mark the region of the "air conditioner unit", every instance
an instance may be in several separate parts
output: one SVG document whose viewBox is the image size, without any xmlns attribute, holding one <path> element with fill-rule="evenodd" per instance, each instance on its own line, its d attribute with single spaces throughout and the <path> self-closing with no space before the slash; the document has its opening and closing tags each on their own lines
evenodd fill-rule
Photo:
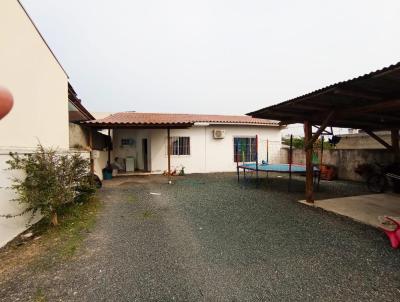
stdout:
<svg viewBox="0 0 400 302">
<path fill-rule="evenodd" d="M 213 132 L 213 137 L 216 139 L 223 139 L 225 136 L 225 130 L 217 130 L 216 128 Z"/>
</svg>

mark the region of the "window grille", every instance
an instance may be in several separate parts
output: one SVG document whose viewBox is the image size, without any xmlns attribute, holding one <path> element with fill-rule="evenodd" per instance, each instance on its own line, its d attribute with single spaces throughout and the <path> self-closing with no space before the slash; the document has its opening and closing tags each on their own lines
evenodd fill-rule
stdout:
<svg viewBox="0 0 400 302">
<path fill-rule="evenodd" d="M 171 153 L 171 155 L 190 155 L 190 137 L 170 137 Z"/>
<path fill-rule="evenodd" d="M 235 137 L 234 140 L 234 162 L 252 162 L 256 161 L 257 152 L 256 147 L 256 138 L 254 137 Z"/>
</svg>

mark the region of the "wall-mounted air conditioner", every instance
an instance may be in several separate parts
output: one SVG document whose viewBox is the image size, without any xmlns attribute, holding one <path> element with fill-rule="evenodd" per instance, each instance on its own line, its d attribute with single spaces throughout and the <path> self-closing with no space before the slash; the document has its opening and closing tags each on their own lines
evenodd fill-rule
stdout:
<svg viewBox="0 0 400 302">
<path fill-rule="evenodd" d="M 225 136 L 225 130 L 222 130 L 217 129 L 213 130 L 213 137 L 216 139 L 223 139 Z"/>
</svg>

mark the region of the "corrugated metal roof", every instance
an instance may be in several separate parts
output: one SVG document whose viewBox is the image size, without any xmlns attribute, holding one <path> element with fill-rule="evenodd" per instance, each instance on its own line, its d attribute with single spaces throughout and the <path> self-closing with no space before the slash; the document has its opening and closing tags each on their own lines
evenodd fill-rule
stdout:
<svg viewBox="0 0 400 302">
<path fill-rule="evenodd" d="M 197 123 L 224 124 L 245 124 L 252 125 L 275 126 L 280 126 L 278 121 L 254 118 L 247 116 L 215 115 L 185 114 L 163 113 L 149 113 L 127 112 L 121 112 L 119 113 L 113 114 L 105 118 L 83 122 L 85 123 L 83 124 L 96 126 L 97 125 L 151 125 L 189 125 Z"/>
<path fill-rule="evenodd" d="M 246 114 L 250 116 L 254 116 L 258 113 L 263 111 L 266 109 L 270 109 L 278 106 L 297 101 L 298 100 L 318 95 L 322 94 L 329 91 L 347 84 L 352 84 L 356 82 L 366 80 L 378 76 L 384 75 L 385 73 L 393 71 L 400 68 L 400 62 L 391 65 L 371 72 L 363 75 L 346 80 L 335 83 L 313 91 L 309 93 L 299 96 L 277 104 L 260 109 Z"/>
<path fill-rule="evenodd" d="M 383 130 L 400 128 L 400 62 L 389 66 L 349 80 L 339 82 L 278 104 L 263 108 L 247 114 L 257 118 L 280 120 L 282 124 L 302 123 L 307 121 L 316 125 L 322 125 L 324 122 L 328 126 L 362 129 L 367 130 Z"/>
</svg>

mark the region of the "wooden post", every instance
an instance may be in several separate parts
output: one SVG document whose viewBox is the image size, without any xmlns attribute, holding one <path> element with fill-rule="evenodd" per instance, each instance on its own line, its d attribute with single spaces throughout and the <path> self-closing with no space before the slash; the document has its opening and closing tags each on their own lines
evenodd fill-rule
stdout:
<svg viewBox="0 0 400 302">
<path fill-rule="evenodd" d="M 292 171 L 293 153 L 293 135 L 291 135 L 290 138 L 289 158 L 289 174 L 288 191 L 292 190 L 291 189 L 292 175 Z"/>
<path fill-rule="evenodd" d="M 112 164 L 111 163 L 111 141 L 112 143 L 111 138 L 110 129 L 108 129 L 108 135 L 109 139 L 108 144 L 108 165 Z"/>
<path fill-rule="evenodd" d="M 235 145 L 234 158 L 236 162 L 237 174 L 237 178 L 238 184 L 240 180 L 239 163 L 238 144 Z"/>
<path fill-rule="evenodd" d="M 167 149 L 168 163 L 168 174 L 170 177 L 171 173 L 171 145 L 170 132 L 170 128 L 168 128 L 167 131 L 167 147 L 168 151 Z"/>
<path fill-rule="evenodd" d="M 89 128 L 89 138 L 90 156 L 90 172 L 91 182 L 93 185 L 94 181 L 94 167 L 93 150 L 93 129 Z"/>
<path fill-rule="evenodd" d="M 399 139 L 399 129 L 392 129 L 391 132 L 391 142 L 392 148 L 395 158 L 395 159 L 397 163 L 400 159 Z"/>
<path fill-rule="evenodd" d="M 259 177 L 258 164 L 258 133 L 256 136 L 256 185 L 258 186 Z"/>
<path fill-rule="evenodd" d="M 335 115 L 335 111 L 331 111 L 320 126 L 319 128 L 313 136 L 311 135 L 309 140 L 305 143 L 305 149 L 312 148 L 312 147 L 314 143 L 322 133 L 330 122 L 331 122 Z"/>
<path fill-rule="evenodd" d="M 312 203 L 314 202 L 313 191 L 313 175 L 314 173 L 312 163 L 312 144 L 311 146 L 305 149 L 306 155 L 306 189 L 305 187 L 306 202 Z M 309 121 L 305 121 L 304 123 L 305 143 L 306 147 L 311 140 L 312 136 L 312 125 Z"/>
<path fill-rule="evenodd" d="M 324 145 L 324 136 L 322 136 L 321 139 L 321 149 L 320 162 L 318 174 L 318 185 L 317 189 L 319 192 L 319 188 L 321 177 L 321 173 L 323 162 Z"/>
</svg>

